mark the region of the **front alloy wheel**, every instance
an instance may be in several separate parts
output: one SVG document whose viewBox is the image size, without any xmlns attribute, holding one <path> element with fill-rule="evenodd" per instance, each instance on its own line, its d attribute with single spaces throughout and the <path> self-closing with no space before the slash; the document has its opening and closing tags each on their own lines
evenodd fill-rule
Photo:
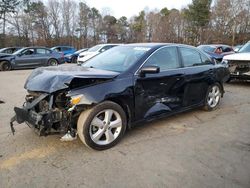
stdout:
<svg viewBox="0 0 250 188">
<path fill-rule="evenodd" d="M 78 119 L 77 130 L 80 139 L 89 147 L 97 150 L 101 150 L 110 148 L 116 144 L 120 140 L 124 133 L 126 128 L 126 116 L 122 108 L 118 104 L 108 101 L 106 101 L 88 110 L 82 112 Z"/>
<path fill-rule="evenodd" d="M 7 71 L 11 70 L 11 66 L 10 62 L 6 61 L 2 61 L 0 64 L 0 70 L 3 71 Z"/>
</svg>

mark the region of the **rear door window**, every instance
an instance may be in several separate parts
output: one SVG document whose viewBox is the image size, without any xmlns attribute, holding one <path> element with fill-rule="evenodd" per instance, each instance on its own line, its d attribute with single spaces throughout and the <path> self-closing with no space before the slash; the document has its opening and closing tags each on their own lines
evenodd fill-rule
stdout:
<svg viewBox="0 0 250 188">
<path fill-rule="evenodd" d="M 208 57 L 196 50 L 191 48 L 181 47 L 179 49 L 180 51 L 184 67 L 188 67 L 204 65 L 211 64 L 211 61 Z"/>
<path fill-rule="evenodd" d="M 36 48 L 36 53 L 39 54 L 46 54 L 47 52 L 46 53 L 47 50 L 46 49 L 38 48 L 37 50 Z"/>
</svg>

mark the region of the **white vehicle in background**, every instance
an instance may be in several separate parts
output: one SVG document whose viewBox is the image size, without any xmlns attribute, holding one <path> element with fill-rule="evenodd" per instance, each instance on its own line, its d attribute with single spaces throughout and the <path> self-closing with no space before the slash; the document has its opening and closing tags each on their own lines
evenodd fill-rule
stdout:
<svg viewBox="0 0 250 188">
<path fill-rule="evenodd" d="M 224 56 L 222 62 L 222 64 L 226 64 L 228 66 L 230 73 L 230 79 L 231 79 L 250 80 L 250 41 L 248 41 L 237 53 L 229 55 Z"/>
<path fill-rule="evenodd" d="M 95 46 L 94 46 L 86 51 L 79 54 L 77 61 L 77 64 L 81 64 L 85 62 L 91 58 L 103 52 L 116 46 L 122 45 L 120 44 L 100 44 Z"/>
</svg>

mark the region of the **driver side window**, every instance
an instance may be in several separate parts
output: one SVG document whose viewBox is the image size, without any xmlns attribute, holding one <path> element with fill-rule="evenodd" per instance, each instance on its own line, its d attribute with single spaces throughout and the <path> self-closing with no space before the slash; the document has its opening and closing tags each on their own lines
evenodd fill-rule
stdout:
<svg viewBox="0 0 250 188">
<path fill-rule="evenodd" d="M 165 71 L 171 69 L 175 69 L 180 67 L 178 59 L 177 51 L 176 47 L 165 47 L 161 49 L 160 49 L 154 53 L 153 54 L 147 61 L 144 66 L 156 66 L 160 67 L 160 72 Z"/>
<path fill-rule="evenodd" d="M 34 49 L 27 49 L 23 51 L 22 54 L 25 55 L 33 55 L 34 53 Z"/>
</svg>

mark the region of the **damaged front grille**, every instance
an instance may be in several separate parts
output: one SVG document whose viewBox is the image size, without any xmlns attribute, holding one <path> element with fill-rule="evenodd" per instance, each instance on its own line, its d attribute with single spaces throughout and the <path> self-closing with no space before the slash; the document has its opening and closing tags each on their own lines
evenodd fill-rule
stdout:
<svg viewBox="0 0 250 188">
<path fill-rule="evenodd" d="M 230 73 L 233 74 L 238 75 L 247 74 L 245 75 L 250 75 L 250 61 L 242 61 L 230 60 L 228 63 Z"/>
</svg>

